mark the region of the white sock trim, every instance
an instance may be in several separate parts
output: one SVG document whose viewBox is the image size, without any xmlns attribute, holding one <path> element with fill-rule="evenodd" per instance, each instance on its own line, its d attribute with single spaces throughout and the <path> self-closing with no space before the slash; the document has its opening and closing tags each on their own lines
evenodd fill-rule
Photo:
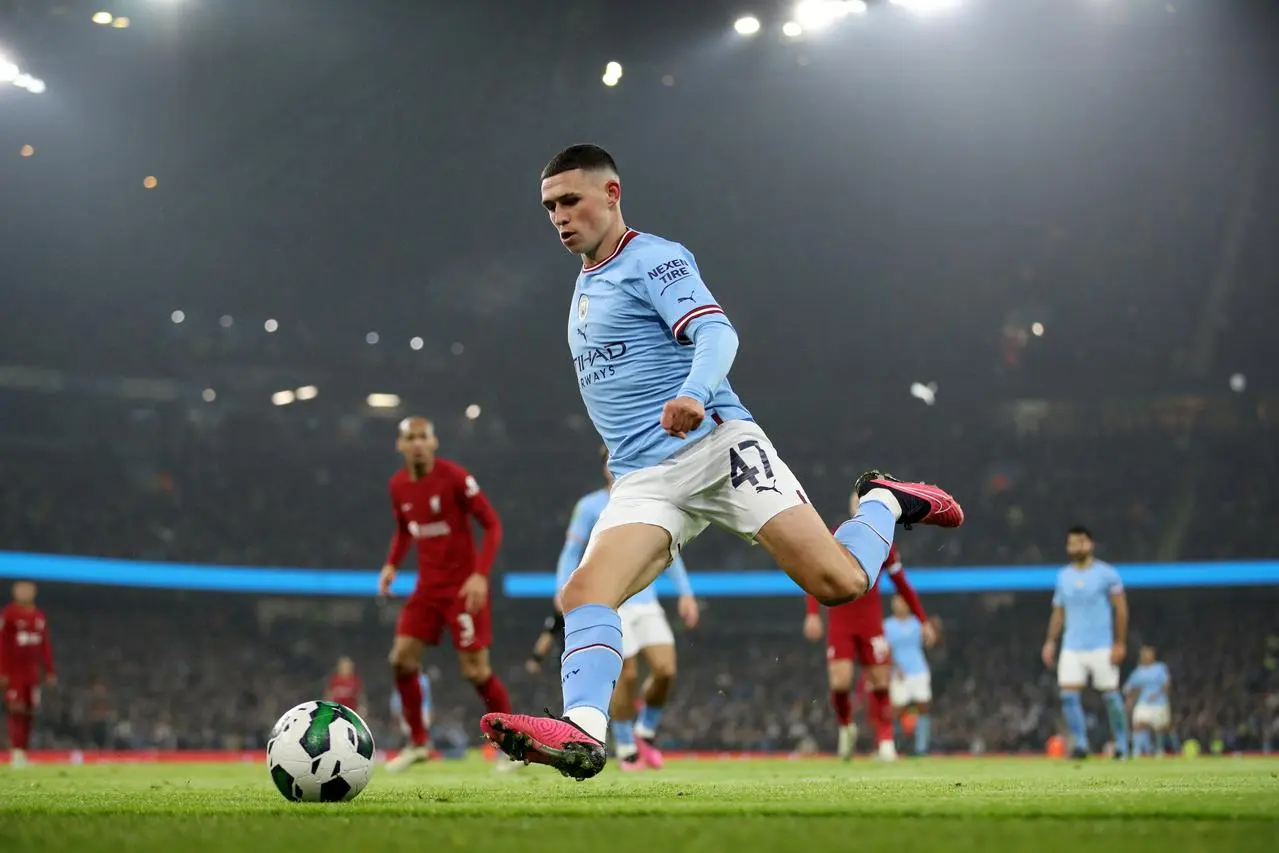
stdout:
<svg viewBox="0 0 1279 853">
<path fill-rule="evenodd" d="M 902 508 L 898 499 L 887 489 L 880 487 L 873 488 L 860 498 L 860 502 L 864 503 L 868 501 L 878 502 L 888 507 L 893 514 L 895 520 L 899 520 L 902 515 Z"/>
<path fill-rule="evenodd" d="M 601 743 L 605 743 L 609 722 L 607 715 L 598 709 L 586 705 L 566 710 L 563 716 L 581 728 L 589 735 Z"/>
</svg>

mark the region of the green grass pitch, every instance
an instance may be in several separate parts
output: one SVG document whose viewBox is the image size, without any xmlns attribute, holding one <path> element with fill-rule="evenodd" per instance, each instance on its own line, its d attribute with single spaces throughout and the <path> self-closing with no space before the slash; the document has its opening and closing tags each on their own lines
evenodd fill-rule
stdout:
<svg viewBox="0 0 1279 853">
<path fill-rule="evenodd" d="M 642 853 L 791 851 L 835 853 L 854 850 L 1079 853 L 1159 851 L 1274 851 L 1279 849 L 1279 759 L 1171 759 L 1118 763 L 1097 759 L 1081 763 L 1044 759 L 923 759 L 882 766 L 865 758 L 846 765 L 833 759 L 673 762 L 662 772 L 622 776 L 612 765 L 598 778 L 577 784 L 539 766 L 502 776 L 478 759 L 421 766 L 396 777 L 378 768 L 368 789 L 354 802 L 342 804 L 292 804 L 278 796 L 263 765 L 46 766 L 14 771 L 0 765 L 0 852 L 51 850 L 98 851 L 350 851 L 354 853 L 460 851 Z"/>
</svg>

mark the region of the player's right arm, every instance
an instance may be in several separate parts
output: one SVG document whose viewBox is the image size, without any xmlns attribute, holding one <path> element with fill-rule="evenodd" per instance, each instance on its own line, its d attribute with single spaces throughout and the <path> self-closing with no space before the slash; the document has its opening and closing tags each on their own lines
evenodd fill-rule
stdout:
<svg viewBox="0 0 1279 853">
<path fill-rule="evenodd" d="M 381 570 L 379 578 L 379 596 L 388 596 L 396 576 L 398 566 L 403 560 L 412 545 L 412 536 L 409 530 L 407 521 L 400 509 L 393 490 L 390 491 L 390 499 L 393 516 L 395 520 L 395 527 L 385 563 Z"/>
<path fill-rule="evenodd" d="M 11 629 L 4 618 L 2 613 L 0 613 L 0 688 L 7 686 L 8 678 L 8 673 L 6 660 L 9 654 L 10 638 Z"/>
<path fill-rule="evenodd" d="M 1050 618 L 1045 642 L 1041 654 L 1045 666 L 1050 669 L 1053 667 L 1057 648 L 1057 643 L 1064 627 L 1064 609 L 1062 605 L 1062 599 L 1059 588 L 1054 593 L 1052 612 Z"/>
</svg>

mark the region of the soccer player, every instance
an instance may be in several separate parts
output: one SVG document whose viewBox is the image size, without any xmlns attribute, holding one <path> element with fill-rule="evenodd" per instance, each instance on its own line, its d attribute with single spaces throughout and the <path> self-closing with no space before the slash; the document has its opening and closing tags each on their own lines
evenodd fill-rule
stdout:
<svg viewBox="0 0 1279 853">
<path fill-rule="evenodd" d="M 1056 655 L 1058 638 L 1064 634 L 1057 672 L 1064 716 L 1073 740 L 1072 757 L 1079 759 L 1089 755 L 1085 717 L 1080 692 L 1091 681 L 1093 688 L 1102 692 L 1115 742 L 1115 758 L 1125 758 L 1128 752 L 1124 701 L 1119 691 L 1120 679 L 1119 666 L 1125 657 L 1128 611 L 1123 585 L 1115 567 L 1094 558 L 1094 539 L 1086 527 L 1076 526 L 1067 531 L 1067 548 L 1070 564 L 1059 571 L 1053 601 L 1053 607 L 1042 655 L 1045 666 L 1051 669 Z"/>
<path fill-rule="evenodd" d="M 913 707 L 917 716 L 915 731 L 915 755 L 928 754 L 930 734 L 931 675 L 924 649 L 936 642 L 935 626 L 931 621 L 919 618 L 905 596 L 900 592 L 891 601 L 892 616 L 884 621 L 884 635 L 888 642 L 892 659 L 892 677 L 889 694 L 893 709 L 899 718 L 909 709 Z"/>
<path fill-rule="evenodd" d="M 604 768 L 609 701 L 623 664 L 620 604 L 653 582 L 688 542 L 712 522 L 762 546 L 802 588 L 830 606 L 856 598 L 874 585 L 899 523 L 957 526 L 964 517 L 955 499 L 934 486 L 900 482 L 875 470 L 858 478 L 861 511 L 832 537 L 797 480 L 726 380 L 738 347 L 738 335 L 707 287 L 691 253 L 680 244 L 627 228 L 621 210 L 622 186 L 613 157 L 595 145 L 575 145 L 556 155 L 542 172 L 541 201 L 563 247 L 581 257 L 582 265 L 565 320 L 572 365 L 588 414 L 609 450 L 609 468 L 616 480 L 579 565 L 560 594 L 565 618 L 565 651 L 561 659 L 564 712 L 559 718 L 490 713 L 480 721 L 483 732 L 514 759 L 549 765 L 576 779 L 591 778 Z"/>
<path fill-rule="evenodd" d="M 326 690 L 326 698 L 330 701 L 337 702 L 359 713 L 363 713 L 364 701 L 364 690 L 362 680 L 355 670 L 354 663 L 350 657 L 344 656 L 338 659 L 335 670 L 328 682 Z"/>
<path fill-rule="evenodd" d="M 676 656 L 673 633 L 654 586 L 650 584 L 619 606 L 623 663 L 620 677 L 613 691 L 610 709 L 616 754 L 623 770 L 660 769 L 665 761 L 654 741 L 675 676 Z M 601 461 L 606 486 L 581 498 L 575 507 L 557 565 L 556 588 L 560 591 L 580 563 L 592 532 L 608 502 L 613 479 L 608 470 L 608 448 L 601 447 Z M 695 629 L 700 613 L 682 558 L 676 555 L 667 570 L 678 591 L 678 612 L 686 627 Z M 644 658 L 650 674 L 643 687 L 643 709 L 637 712 L 640 655 Z"/>
<path fill-rule="evenodd" d="M 1130 675 L 1124 686 L 1124 694 L 1136 700 L 1132 715 L 1133 737 L 1132 749 L 1134 756 L 1147 755 L 1164 755 L 1167 747 L 1167 735 L 1171 725 L 1170 702 L 1170 674 L 1166 664 L 1157 660 L 1156 649 L 1151 645 L 1142 645 L 1139 655 L 1139 665 Z"/>
<path fill-rule="evenodd" d="M 489 712 L 510 712 L 508 692 L 491 668 L 489 653 L 491 638 L 489 574 L 502 537 L 501 521 L 473 476 L 456 463 L 437 457 L 438 441 L 431 422 L 424 417 L 408 417 L 399 424 L 397 446 L 406 464 L 390 479 L 389 490 L 396 527 L 389 554 L 379 578 L 379 594 L 389 595 L 399 564 L 416 542 L 418 561 L 417 586 L 400 613 L 389 658 L 412 743 L 386 766 L 395 773 L 429 757 L 428 732 L 419 712 L 422 702 L 419 672 L 424 647 L 437 645 L 446 626 L 458 652 L 462 674 L 475 687 Z M 482 548 L 477 558 L 470 520 L 473 516 L 483 529 Z"/>
<path fill-rule="evenodd" d="M 828 674 L 832 705 L 839 727 L 837 755 L 844 760 L 852 759 L 858 730 L 853 722 L 852 691 L 855 660 L 861 666 L 863 684 L 867 691 L 867 717 L 874 731 L 878 757 L 887 762 L 896 758 L 890 690 L 891 676 L 891 651 L 885 635 L 882 602 L 877 582 L 865 595 L 854 601 L 830 608 L 826 630 Z M 927 623 L 927 616 L 917 595 L 907 579 L 898 550 L 893 546 L 882 564 L 900 595 L 904 596 L 922 623 Z M 822 638 L 822 623 L 818 598 L 808 595 L 804 635 L 814 642 Z M 855 491 L 850 497 L 850 512 L 855 518 L 860 508 L 858 496 Z M 933 638 L 930 626 L 925 633 L 930 645 Z"/>
<path fill-rule="evenodd" d="M 553 610 L 543 623 L 543 627 L 525 664 L 525 668 L 527 672 L 534 675 L 540 673 L 542 661 L 561 637 L 564 625 L 563 616 L 558 610 Z"/>
<path fill-rule="evenodd" d="M 23 769 L 26 765 L 33 714 L 38 706 L 42 669 L 44 682 L 50 686 L 57 682 L 48 624 L 45 614 L 36 605 L 37 586 L 33 581 L 18 581 L 12 586 L 13 601 L 0 612 L 0 690 L 3 694 L 8 715 L 8 730 L 11 751 L 10 767 Z"/>
</svg>

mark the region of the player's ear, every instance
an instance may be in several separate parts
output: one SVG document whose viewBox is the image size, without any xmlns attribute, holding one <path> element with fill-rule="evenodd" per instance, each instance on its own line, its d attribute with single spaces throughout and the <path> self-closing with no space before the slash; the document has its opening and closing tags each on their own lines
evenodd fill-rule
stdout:
<svg viewBox="0 0 1279 853">
<path fill-rule="evenodd" d="M 605 185 L 606 194 L 610 205 L 620 204 L 622 192 L 620 181 L 616 178 L 610 178 Z"/>
</svg>

